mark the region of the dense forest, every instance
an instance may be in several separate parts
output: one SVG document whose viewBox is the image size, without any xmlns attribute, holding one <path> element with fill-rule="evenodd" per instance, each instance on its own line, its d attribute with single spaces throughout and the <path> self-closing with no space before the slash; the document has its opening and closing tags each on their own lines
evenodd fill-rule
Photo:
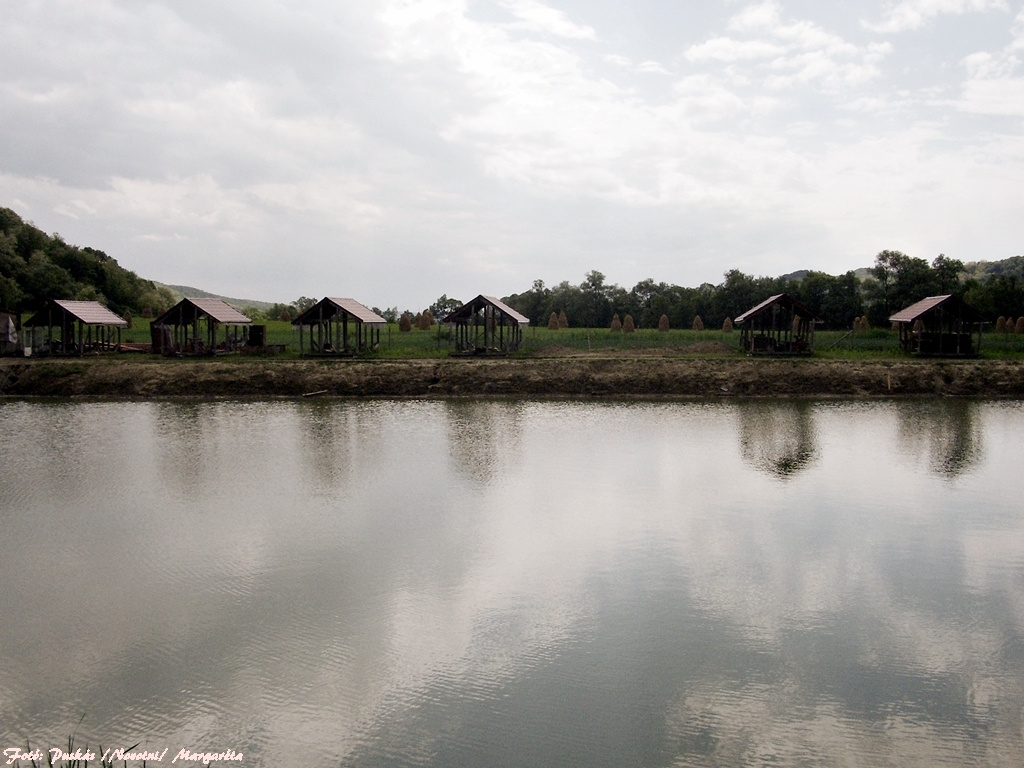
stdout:
<svg viewBox="0 0 1024 768">
<path fill-rule="evenodd" d="M 698 317 L 703 328 L 716 328 L 774 294 L 785 292 L 795 296 L 823 319 L 826 328 L 849 329 L 857 318 L 866 317 L 872 326 L 884 326 L 892 313 L 926 296 L 956 293 L 990 317 L 1024 315 L 1024 255 L 995 262 L 964 262 L 940 255 L 931 262 L 888 249 L 876 255 L 873 267 L 836 276 L 816 271 L 802 271 L 779 277 L 755 277 L 734 269 L 725 273 L 722 283 L 683 287 L 647 279 L 628 289 L 607 282 L 602 272 L 590 271 L 578 286 L 565 281 L 551 288 L 538 279 L 528 291 L 503 298 L 535 324 L 547 325 L 552 314 L 563 315 L 571 327 L 608 327 L 614 315 L 630 316 L 637 327 L 656 328 L 663 314 L 674 328 L 691 328 Z M 58 234 L 47 235 L 9 209 L 0 207 L 0 307 L 28 312 L 40 308 L 47 299 L 97 300 L 119 313 L 150 317 L 175 303 L 175 295 L 166 287 L 141 278 L 98 249 L 67 244 Z M 260 318 L 289 320 L 316 301 L 304 296 L 291 304 L 276 304 L 266 310 L 244 308 Z M 444 295 L 430 306 L 432 316 L 442 317 L 461 303 Z M 392 321 L 397 321 L 397 308 L 379 311 Z"/>
<path fill-rule="evenodd" d="M 118 265 L 117 261 L 100 250 L 67 244 L 58 234 L 48 235 L 6 208 L 0 208 L 0 307 L 27 312 L 38 310 L 49 299 L 97 300 L 119 314 L 130 313 L 137 316 L 149 316 L 162 311 L 175 303 L 171 292 Z"/>
</svg>

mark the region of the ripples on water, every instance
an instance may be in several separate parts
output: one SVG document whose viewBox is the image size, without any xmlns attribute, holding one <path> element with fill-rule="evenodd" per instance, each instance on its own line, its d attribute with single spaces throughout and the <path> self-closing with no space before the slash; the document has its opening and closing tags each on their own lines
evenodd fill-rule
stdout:
<svg viewBox="0 0 1024 768">
<path fill-rule="evenodd" d="M 1018 404 L 939 401 L 868 403 L 272 402 L 0 403 L 0 437 L 6 464 L 0 492 L 0 685 L 2 746 L 64 743 L 84 711 L 79 743 L 243 751 L 246 765 L 628 766 L 709 765 L 1020 765 L 1024 759 L 1024 484 L 1016 465 L 1024 424 Z"/>
</svg>

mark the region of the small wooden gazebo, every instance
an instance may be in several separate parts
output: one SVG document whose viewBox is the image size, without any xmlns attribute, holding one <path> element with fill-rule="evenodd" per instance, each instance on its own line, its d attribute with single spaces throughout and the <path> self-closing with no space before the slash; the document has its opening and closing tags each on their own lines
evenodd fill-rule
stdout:
<svg viewBox="0 0 1024 768">
<path fill-rule="evenodd" d="M 891 316 L 889 320 L 897 326 L 901 348 L 906 352 L 922 356 L 968 357 L 980 353 L 983 317 L 982 313 L 955 295 L 950 294 L 925 298 Z"/>
<path fill-rule="evenodd" d="M 378 348 L 380 344 L 380 332 L 387 320 L 352 298 L 325 297 L 296 318 L 292 327 L 299 329 L 299 354 L 313 356 L 344 356 Z M 304 331 L 308 327 L 308 351 L 306 347 Z"/>
<path fill-rule="evenodd" d="M 491 354 L 507 354 L 518 350 L 522 343 L 523 329 L 529 325 L 530 320 L 495 297 L 480 295 L 445 317 L 441 322 L 454 327 L 452 338 L 457 353 L 482 355 Z"/>
<path fill-rule="evenodd" d="M 810 355 L 813 351 L 814 325 L 817 318 L 812 311 L 796 299 L 785 293 L 780 293 L 769 298 L 735 318 L 734 325 L 739 327 L 741 332 L 741 346 L 749 355 Z"/>
<path fill-rule="evenodd" d="M 31 329 L 31 347 L 34 353 L 66 355 L 80 355 L 88 353 L 114 352 L 119 350 L 121 341 L 121 329 L 129 327 L 127 321 L 96 301 L 53 300 L 28 320 L 23 327 Z M 46 328 L 45 339 L 37 339 L 36 329 Z"/>
<path fill-rule="evenodd" d="M 153 320 L 151 324 L 152 352 L 160 354 L 171 355 L 190 354 L 198 355 L 237 351 L 245 345 L 248 338 L 248 329 L 252 324 L 252 320 L 220 299 L 208 298 L 185 298 Z M 224 331 L 223 339 L 218 341 L 218 331 L 223 325 Z"/>
</svg>

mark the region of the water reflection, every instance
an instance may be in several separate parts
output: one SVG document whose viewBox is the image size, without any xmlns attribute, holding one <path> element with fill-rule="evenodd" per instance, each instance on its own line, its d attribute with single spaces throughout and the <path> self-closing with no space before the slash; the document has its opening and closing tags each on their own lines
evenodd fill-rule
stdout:
<svg viewBox="0 0 1024 768">
<path fill-rule="evenodd" d="M 898 404 L 899 424 L 898 440 L 900 453 L 909 458 L 919 457 L 925 460 L 930 471 L 938 475 L 952 479 L 968 472 L 981 460 L 983 452 L 982 433 L 975 419 L 979 404 L 970 400 L 948 399 L 941 400 L 907 401 Z"/>
<path fill-rule="evenodd" d="M 744 460 L 756 469 L 781 479 L 786 479 L 803 471 L 814 462 L 817 455 L 816 436 L 813 406 L 809 401 L 792 401 L 762 402 L 745 403 L 736 410 L 739 423 L 740 450 Z"/>
<path fill-rule="evenodd" d="M 522 417 L 524 405 L 521 401 L 504 401 L 451 400 L 443 402 L 447 423 L 447 444 L 452 467 L 458 472 L 482 486 L 489 485 L 506 472 L 513 471 L 520 463 L 520 454 L 522 450 Z"/>
<path fill-rule="evenodd" d="M 732 403 L 324 402 L 68 405 L 0 403 L 0 438 L 14 468 L 0 488 L 0 616 L 0 674 L 5 737 L 60 742 L 86 710 L 80 736 L 90 742 L 231 748 L 247 751 L 246 765 L 609 766 L 730 765 L 1012 765 L 1024 758 L 1024 514 L 1018 505 L 1024 486 L 1009 449 L 1024 437 L 1024 408 L 976 403 L 969 423 L 993 448 L 960 465 L 957 484 L 929 472 L 911 473 L 898 461 L 906 404 Z M 84 435 L 96 472 L 76 469 L 66 487 L 47 468 Z"/>
</svg>

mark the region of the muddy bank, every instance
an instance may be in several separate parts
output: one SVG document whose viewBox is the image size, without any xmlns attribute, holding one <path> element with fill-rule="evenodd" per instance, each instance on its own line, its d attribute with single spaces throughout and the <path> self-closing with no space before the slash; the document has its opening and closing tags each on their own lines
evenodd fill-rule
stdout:
<svg viewBox="0 0 1024 768">
<path fill-rule="evenodd" d="M 973 361 L 857 361 L 812 359 L 784 360 L 737 358 L 590 358 L 331 361 L 256 359 L 169 360 L 135 357 L 76 360 L 0 360 L 0 396 L 207 397 L 301 396 L 312 393 L 332 396 L 393 397 L 504 395 L 566 396 L 775 397 L 859 397 L 925 395 L 1024 398 L 1024 361 L 981 360 Z"/>
</svg>

